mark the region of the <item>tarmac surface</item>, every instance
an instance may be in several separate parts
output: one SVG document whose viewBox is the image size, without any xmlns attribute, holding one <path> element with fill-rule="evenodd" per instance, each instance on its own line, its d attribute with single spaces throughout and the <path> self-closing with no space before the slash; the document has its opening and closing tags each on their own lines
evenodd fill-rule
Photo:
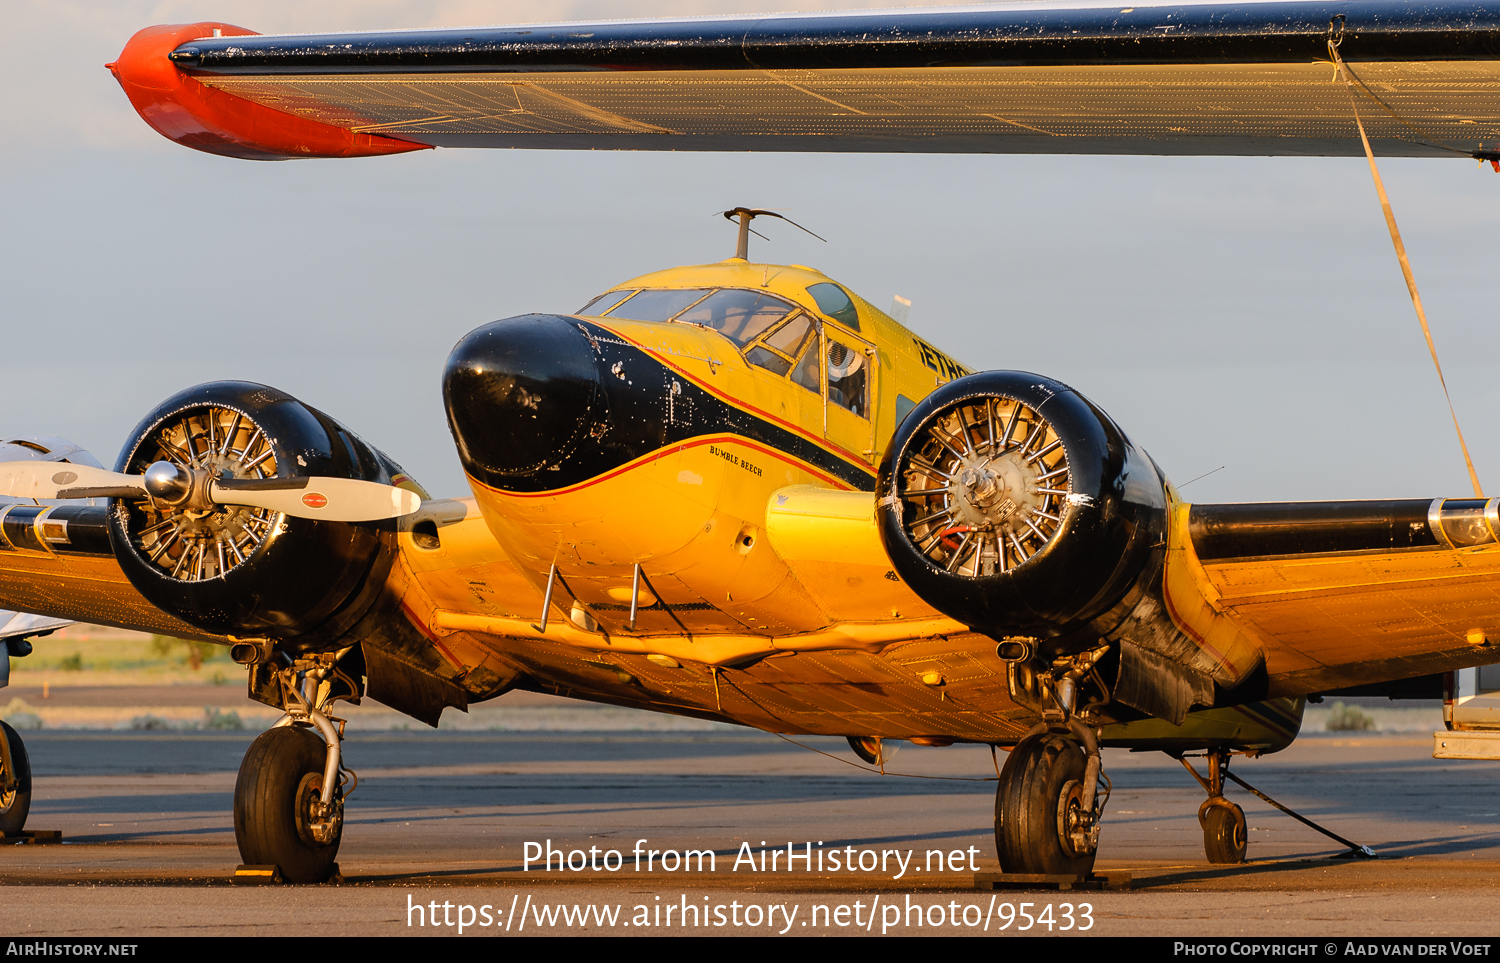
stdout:
<svg viewBox="0 0 1500 963">
<path fill-rule="evenodd" d="M 700 934 L 1075 935 L 1380 937 L 1500 935 L 1500 763 L 1433 760 L 1430 735 L 1306 735 L 1282 754 L 1234 762 L 1232 771 L 1293 809 L 1378 852 L 1380 860 L 1330 859 L 1344 848 L 1232 786 L 1250 821 L 1249 863 L 1229 868 L 1206 863 L 1196 815 L 1203 793 L 1177 762 L 1160 755 L 1106 751 L 1105 770 L 1113 782 L 1096 869 L 1132 875 L 1130 890 L 993 892 L 977 883 L 974 870 L 993 872 L 993 763 L 986 747 L 902 748 L 887 769 L 925 779 L 860 771 L 842 740 L 802 739 L 831 758 L 759 732 L 363 732 L 350 735 L 345 758 L 361 780 L 347 805 L 339 885 L 246 888 L 228 882 L 237 862 L 231 814 L 235 772 L 253 732 L 41 731 L 24 733 L 35 776 L 30 829 L 62 831 L 64 844 L 0 846 L 6 935 L 78 937 L 189 935 L 458 935 L 513 935 Z M 529 846 L 572 854 L 574 870 L 525 864 Z M 711 850 L 713 866 L 699 870 L 684 851 Z"/>
</svg>

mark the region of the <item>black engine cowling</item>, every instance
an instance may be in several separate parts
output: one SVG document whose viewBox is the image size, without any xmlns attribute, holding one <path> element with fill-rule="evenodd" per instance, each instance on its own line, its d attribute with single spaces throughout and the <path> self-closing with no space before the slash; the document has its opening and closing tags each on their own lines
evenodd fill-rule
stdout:
<svg viewBox="0 0 1500 963">
<path fill-rule="evenodd" d="M 1155 465 L 1103 411 L 1068 386 L 1037 374 L 994 370 L 963 377 L 936 390 L 910 412 L 896 432 L 880 466 L 877 491 L 880 534 L 896 571 L 929 605 L 993 637 L 1020 636 L 1057 639 L 1074 634 L 1095 639 L 1109 628 L 1096 622 L 1142 591 L 1159 571 L 1167 522 L 1165 480 Z"/>
<path fill-rule="evenodd" d="M 146 501 L 117 499 L 109 512 L 109 531 L 116 558 L 133 585 L 153 604 L 208 632 L 219 635 L 272 638 L 306 650 L 329 646 L 368 609 L 378 594 L 395 554 L 395 522 L 347 523 L 296 518 L 265 509 L 226 505 L 207 512 L 184 511 Z M 168 460 L 237 478 L 342 477 L 393 484 L 405 478 L 399 466 L 329 417 L 277 389 L 246 382 L 216 382 L 187 389 L 166 400 L 143 419 L 126 440 L 115 470 L 138 475 L 153 461 Z"/>
</svg>

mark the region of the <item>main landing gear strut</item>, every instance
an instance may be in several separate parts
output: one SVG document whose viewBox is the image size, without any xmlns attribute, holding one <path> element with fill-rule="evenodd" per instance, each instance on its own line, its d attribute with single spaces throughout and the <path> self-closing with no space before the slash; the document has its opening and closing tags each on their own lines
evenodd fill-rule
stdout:
<svg viewBox="0 0 1500 963">
<path fill-rule="evenodd" d="M 246 865 L 279 867 L 281 878 L 290 883 L 323 883 L 337 873 L 336 858 L 342 835 L 344 800 L 358 782 L 352 772 L 342 767 L 341 744 L 345 721 L 329 715 L 329 706 L 339 699 L 357 698 L 358 689 L 336 666 L 343 652 L 292 659 L 277 651 L 270 665 L 258 666 L 251 671 L 272 672 L 280 687 L 285 715 L 253 742 L 242 761 L 235 789 L 234 824 L 239 851 Z"/>
<path fill-rule="evenodd" d="M 1086 682 L 1103 689 L 1093 667 L 1104 652 L 1103 648 L 1061 661 L 1052 672 L 1028 671 L 1029 666 L 1011 665 L 1012 695 L 1040 708 L 1043 698 L 1052 704 L 1042 711 L 1043 721 L 1027 733 L 1011 751 L 1000 775 L 996 801 L 995 832 L 1001 870 L 1006 873 L 1087 876 L 1094 866 L 1103 810 L 1109 794 L 1109 780 L 1102 774 L 1097 732 L 1086 711 L 1098 701 L 1077 709 L 1080 687 Z"/>
</svg>

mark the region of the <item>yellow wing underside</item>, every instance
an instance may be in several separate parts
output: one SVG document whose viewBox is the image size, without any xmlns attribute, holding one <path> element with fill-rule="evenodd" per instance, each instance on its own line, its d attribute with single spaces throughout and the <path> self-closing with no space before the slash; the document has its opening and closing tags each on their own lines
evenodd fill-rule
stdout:
<svg viewBox="0 0 1500 963">
<path fill-rule="evenodd" d="M 1191 506 L 1178 504 L 1174 512 L 1166 583 L 1175 618 L 1215 655 L 1248 651 L 1263 657 L 1272 695 L 1296 696 L 1350 686 L 1422 676 L 1497 661 L 1488 640 L 1500 638 L 1500 542 L 1464 547 L 1441 546 L 1199 560 L 1189 536 L 1187 519 Z"/>
<path fill-rule="evenodd" d="M 130 584 L 113 557 L 0 551 L 0 607 L 42 615 L 184 638 L 220 642 L 227 641 L 219 637 L 208 635 L 152 605 Z"/>
<path fill-rule="evenodd" d="M 1402 550 L 1398 552 L 1216 562 L 1203 566 L 1218 604 L 1233 620 L 1263 642 L 1268 673 L 1279 690 L 1305 692 L 1415 676 L 1491 661 L 1498 657 L 1470 639 L 1500 638 L 1500 545 L 1468 549 Z"/>
</svg>

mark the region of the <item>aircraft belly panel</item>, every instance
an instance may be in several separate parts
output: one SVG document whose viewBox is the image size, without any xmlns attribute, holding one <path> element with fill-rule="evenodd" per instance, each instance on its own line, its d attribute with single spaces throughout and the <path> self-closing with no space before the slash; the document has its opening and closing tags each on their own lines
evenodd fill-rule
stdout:
<svg viewBox="0 0 1500 963">
<path fill-rule="evenodd" d="M 638 654 L 607 652 L 584 653 L 568 645 L 537 640 L 506 640 L 507 658 L 526 667 L 535 681 L 527 686 L 586 700 L 719 719 L 777 732 L 834 735 L 941 736 L 965 740 L 1014 742 L 1035 722 L 1034 714 L 1010 701 L 1004 670 L 989 639 L 968 634 L 893 646 L 883 656 L 850 650 L 776 655 L 740 669 L 711 667 L 686 661 L 670 668 Z M 941 670 L 943 681 L 924 682 L 922 674 Z"/>
<path fill-rule="evenodd" d="M 692 150 L 876 150 L 1001 153 L 1282 154 L 1357 156 L 1361 152 L 1344 85 L 1332 83 L 1332 66 L 1309 58 L 1307 62 L 1238 64 L 1149 64 L 782 70 L 664 70 L 291 76 L 199 76 L 203 84 L 269 107 L 356 132 L 401 136 L 440 146 Z M 1480 140 L 1500 122 L 1500 62 L 1464 61 L 1357 63 L 1358 73 L 1407 123 L 1371 108 L 1364 120 L 1376 152 L 1390 156 L 1442 156 L 1433 140 L 1466 152 L 1485 148 Z"/>
<path fill-rule="evenodd" d="M 1100 733 L 1100 745 L 1144 750 L 1153 749 L 1176 753 L 1225 745 L 1264 752 L 1275 752 L 1291 744 L 1300 731 L 1305 702 L 1300 699 L 1278 699 L 1272 701 L 1190 713 L 1180 727 L 1162 719 L 1147 719 L 1105 726 Z"/>
</svg>

